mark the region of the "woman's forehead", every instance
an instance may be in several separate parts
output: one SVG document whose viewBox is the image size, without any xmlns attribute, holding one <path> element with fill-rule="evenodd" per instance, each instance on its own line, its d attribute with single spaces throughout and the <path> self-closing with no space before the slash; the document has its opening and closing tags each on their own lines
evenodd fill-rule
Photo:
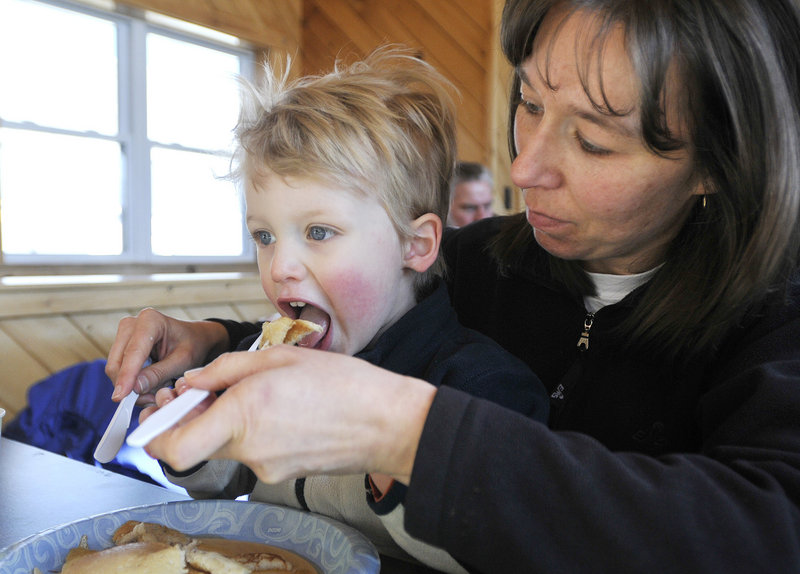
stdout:
<svg viewBox="0 0 800 574">
<path fill-rule="evenodd" d="M 564 87 L 560 85 L 566 77 L 578 82 L 585 101 L 598 112 L 615 116 L 625 116 L 637 130 L 641 129 L 639 116 L 643 107 L 657 108 L 674 136 L 682 137 L 687 134 L 686 94 L 681 91 L 680 71 L 675 61 L 671 62 L 659 84 L 662 91 L 654 101 L 642 102 L 643 93 L 650 94 L 651 90 L 643 90 L 639 71 L 633 61 L 629 44 L 632 40 L 622 22 L 608 19 L 605 14 L 566 7 L 562 4 L 550 9 L 541 23 L 532 47 L 532 52 L 519 71 L 523 83 L 538 80 L 553 91 Z"/>
<path fill-rule="evenodd" d="M 577 87 L 586 93 L 594 107 L 616 115 L 629 115 L 637 109 L 640 93 L 640 83 L 626 46 L 624 30 L 621 25 L 606 26 L 599 17 L 584 10 L 568 10 L 562 7 L 554 7 L 546 15 L 534 40 L 532 52 L 520 71 L 522 81 L 530 84 L 538 79 L 553 90 L 565 90 Z"/>
</svg>

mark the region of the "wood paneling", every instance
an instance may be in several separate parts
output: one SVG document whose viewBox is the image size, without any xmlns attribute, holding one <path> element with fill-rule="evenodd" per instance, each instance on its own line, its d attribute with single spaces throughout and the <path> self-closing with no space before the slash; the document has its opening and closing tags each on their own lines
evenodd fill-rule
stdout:
<svg viewBox="0 0 800 574">
<path fill-rule="evenodd" d="M 487 140 L 490 146 L 488 164 L 494 175 L 496 188 L 502 202 L 505 198 L 505 187 L 510 190 L 510 204 L 505 207 L 504 212 L 515 212 L 525 209 L 519 189 L 512 184 L 510 174 L 510 155 L 508 140 L 509 93 L 513 71 L 502 52 L 500 45 L 500 24 L 504 0 L 494 0 L 492 8 L 493 12 L 493 21 L 497 23 L 492 29 L 492 35 L 490 57 L 490 67 L 488 79 L 489 93 L 489 105 L 487 111 L 489 118 L 489 131 Z"/>
<path fill-rule="evenodd" d="M 297 53 L 300 45 L 300 22 L 302 7 L 302 0 L 124 0 L 118 3 L 146 10 L 150 10 L 236 36 L 258 47 L 265 48 L 279 48 L 290 53 Z"/>
<path fill-rule="evenodd" d="M 0 360 L 0 407 L 5 408 L 7 412 L 6 421 L 10 420 L 27 402 L 26 393 L 30 384 L 47 376 L 50 372 L 41 364 L 22 346 L 0 329 L 0 352 L 2 352 L 2 360 Z"/>
<path fill-rule="evenodd" d="M 494 173 L 498 208 L 502 211 L 502 190 L 509 185 L 505 122 L 507 105 L 506 88 L 509 69 L 500 52 L 497 29 L 503 0 L 304 0 L 302 24 L 302 74 L 315 74 L 330 70 L 338 57 L 348 61 L 365 55 L 382 44 L 395 43 L 406 45 L 438 69 L 454 84 L 460 95 L 458 114 L 457 140 L 460 159 L 486 163 Z"/>
<path fill-rule="evenodd" d="M 26 403 L 26 392 L 29 386 L 55 372 L 80 362 L 106 357 L 116 334 L 118 322 L 124 316 L 136 314 L 141 308 L 152 306 L 173 317 L 190 320 L 216 317 L 246 320 L 257 320 L 276 313 L 262 291 L 257 273 L 232 275 L 227 274 L 193 279 L 136 278 L 104 284 L 80 283 L 56 285 L 0 286 L 0 404 L 12 418 Z"/>
<path fill-rule="evenodd" d="M 364 0 L 305 0 L 303 16 L 303 73 L 314 73 L 329 70 L 337 57 L 362 57 L 380 45 L 388 43 L 403 44 L 416 51 L 427 61 L 438 68 L 457 88 L 461 96 L 458 119 L 458 143 L 462 159 L 487 162 L 487 78 L 490 19 L 487 0 L 473 0 L 462 2 L 448 2 L 441 0 L 386 0 L 369 2 Z"/>
</svg>

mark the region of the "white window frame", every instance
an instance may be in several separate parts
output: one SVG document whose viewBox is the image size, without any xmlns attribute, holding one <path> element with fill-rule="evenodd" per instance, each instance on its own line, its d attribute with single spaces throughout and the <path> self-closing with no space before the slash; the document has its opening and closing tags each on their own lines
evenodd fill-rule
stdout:
<svg viewBox="0 0 800 574">
<path fill-rule="evenodd" d="M 122 198 L 123 253 L 114 256 L 31 254 L 2 254 L 2 265 L 35 266 L 69 265 L 84 266 L 113 266 L 150 265 L 154 267 L 184 265 L 191 269 L 196 266 L 208 267 L 254 263 L 255 250 L 242 220 L 243 253 L 238 256 L 211 256 L 153 255 L 150 244 L 151 198 L 150 153 L 153 146 L 175 150 L 208 153 L 208 150 L 150 141 L 147 136 L 146 35 L 151 32 L 186 42 L 236 55 L 240 60 L 240 75 L 252 79 L 255 59 L 254 52 L 246 48 L 203 37 L 147 20 L 144 16 L 124 14 L 117 11 L 109 11 L 69 0 L 35 0 L 38 2 L 115 22 L 117 32 L 118 70 L 118 133 L 114 136 L 42 126 L 28 122 L 21 123 L 2 120 L 2 127 L 76 136 L 118 142 L 121 148 L 122 172 L 121 192 Z M 242 196 L 242 211 L 244 213 L 244 200 Z"/>
</svg>

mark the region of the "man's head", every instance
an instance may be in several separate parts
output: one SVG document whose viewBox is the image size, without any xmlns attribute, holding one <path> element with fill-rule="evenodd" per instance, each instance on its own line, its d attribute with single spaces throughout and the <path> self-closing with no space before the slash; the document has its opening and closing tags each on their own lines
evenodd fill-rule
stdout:
<svg viewBox="0 0 800 574">
<path fill-rule="evenodd" d="M 449 226 L 460 227 L 472 222 L 494 215 L 492 202 L 493 200 L 492 177 L 488 169 L 479 163 L 469 162 L 459 162 L 456 167 L 456 171 L 452 186 L 450 208 L 447 222 Z"/>
</svg>

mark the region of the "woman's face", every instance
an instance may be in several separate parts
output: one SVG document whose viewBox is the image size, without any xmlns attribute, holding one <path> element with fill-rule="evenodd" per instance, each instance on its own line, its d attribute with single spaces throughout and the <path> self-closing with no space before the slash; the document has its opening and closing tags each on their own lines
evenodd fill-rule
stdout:
<svg viewBox="0 0 800 574">
<path fill-rule="evenodd" d="M 622 30 L 613 31 L 605 45 L 600 70 L 591 67 L 588 77 L 590 92 L 595 102 L 601 102 L 600 81 L 612 109 L 626 112 L 621 117 L 596 111 L 586 93 L 578 71 L 589 62 L 594 65 L 598 52 L 588 53 L 579 43 L 593 24 L 584 12 L 575 13 L 559 28 L 565 13 L 551 9 L 535 40 L 533 52 L 520 68 L 522 102 L 516 110 L 514 132 L 517 155 L 510 170 L 513 182 L 523 190 L 527 216 L 539 244 L 553 255 L 564 259 L 579 260 L 587 271 L 614 274 L 639 273 L 662 263 L 669 242 L 674 238 L 685 221 L 694 202 L 703 189 L 694 176 L 690 154 L 685 148 L 666 158 L 652 153 L 643 142 L 639 117 L 639 83 L 624 46 Z M 684 133 L 673 98 L 668 98 L 667 121 L 673 133 Z"/>
</svg>

